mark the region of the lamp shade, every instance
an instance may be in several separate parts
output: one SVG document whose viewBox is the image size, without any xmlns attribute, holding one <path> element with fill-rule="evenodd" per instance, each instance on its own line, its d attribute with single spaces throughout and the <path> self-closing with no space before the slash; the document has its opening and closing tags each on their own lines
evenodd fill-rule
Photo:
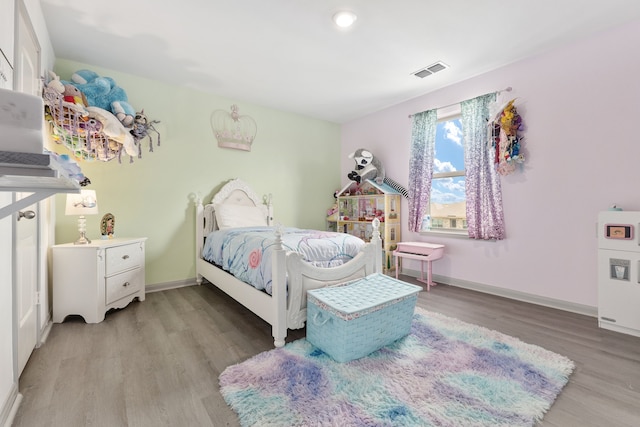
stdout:
<svg viewBox="0 0 640 427">
<path fill-rule="evenodd" d="M 98 207 L 96 195 L 96 190 L 87 190 L 83 189 L 80 193 L 72 193 L 67 195 L 66 202 L 65 215 L 87 215 L 98 214 Z"/>
</svg>

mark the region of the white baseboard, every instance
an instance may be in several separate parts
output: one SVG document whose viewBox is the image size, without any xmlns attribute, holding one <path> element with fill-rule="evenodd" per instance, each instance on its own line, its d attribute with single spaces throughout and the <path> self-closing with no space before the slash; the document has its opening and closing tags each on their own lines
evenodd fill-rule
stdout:
<svg viewBox="0 0 640 427">
<path fill-rule="evenodd" d="M 597 307 L 589 306 L 527 293 L 465 280 L 458 279 L 434 274 L 432 278 L 434 282 L 441 283 L 480 292 L 534 304 L 597 318 L 598 316 L 598 311 Z M 415 270 L 403 269 L 402 273 L 416 278 L 420 277 L 420 272 Z"/>
<path fill-rule="evenodd" d="M 22 400 L 22 394 L 19 394 L 17 384 L 14 383 L 11 389 L 6 401 L 3 406 L 2 411 L 0 414 L 0 422 L 2 426 L 7 427 L 11 427 L 12 424 L 20 404 Z"/>
<path fill-rule="evenodd" d="M 156 292 L 190 286 L 196 285 L 196 281 L 195 277 L 190 279 L 187 279 L 180 281 L 167 282 L 150 285 L 146 285 L 145 289 L 145 293 L 149 293 Z"/>
<path fill-rule="evenodd" d="M 534 304 L 588 316 L 598 318 L 598 311 L 597 307 L 589 306 L 527 293 L 465 280 L 448 277 L 434 274 L 432 277 L 435 282 L 489 294 Z M 146 286 L 146 293 L 156 292 L 183 287 L 197 285 L 196 279 L 193 278 L 182 281 L 168 282 L 151 285 Z M 407 269 L 402 269 L 401 273 L 416 278 L 420 277 L 420 272 L 415 270 Z"/>
<path fill-rule="evenodd" d="M 51 330 L 53 325 L 52 319 L 50 317 L 47 322 L 40 332 L 40 340 L 37 346 L 38 347 L 42 346 L 46 341 Z"/>
</svg>

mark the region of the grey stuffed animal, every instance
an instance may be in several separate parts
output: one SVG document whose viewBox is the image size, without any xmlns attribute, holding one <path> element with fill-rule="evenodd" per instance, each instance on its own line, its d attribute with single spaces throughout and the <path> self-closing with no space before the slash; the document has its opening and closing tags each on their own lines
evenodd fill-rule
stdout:
<svg viewBox="0 0 640 427">
<path fill-rule="evenodd" d="M 347 157 L 354 160 L 356 164 L 356 169 L 347 174 L 349 179 L 357 182 L 358 184 L 367 179 L 374 180 L 377 184 L 382 184 L 385 179 L 385 171 L 381 163 L 372 153 L 365 149 L 359 149 L 352 153 Z"/>
</svg>

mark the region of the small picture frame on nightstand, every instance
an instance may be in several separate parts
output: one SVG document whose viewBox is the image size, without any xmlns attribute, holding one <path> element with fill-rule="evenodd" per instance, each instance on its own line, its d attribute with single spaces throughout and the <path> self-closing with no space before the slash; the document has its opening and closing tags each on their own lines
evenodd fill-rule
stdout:
<svg viewBox="0 0 640 427">
<path fill-rule="evenodd" d="M 102 218 L 100 227 L 101 231 L 101 238 L 104 240 L 111 239 L 115 237 L 115 217 L 112 213 L 107 213 Z"/>
</svg>

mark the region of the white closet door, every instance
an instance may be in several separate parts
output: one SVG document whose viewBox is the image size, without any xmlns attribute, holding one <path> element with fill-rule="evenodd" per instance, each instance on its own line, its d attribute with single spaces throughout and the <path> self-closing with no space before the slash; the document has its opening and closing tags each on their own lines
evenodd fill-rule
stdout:
<svg viewBox="0 0 640 427">
<path fill-rule="evenodd" d="M 37 293 L 38 289 L 38 220 L 39 207 L 36 203 L 13 215 L 15 223 L 14 227 L 15 245 L 14 274 L 16 290 L 16 308 L 18 319 L 17 343 L 18 351 L 18 376 L 22 372 L 37 343 L 38 329 L 37 323 L 38 317 Z M 40 63 L 40 48 L 34 31 L 23 4 L 19 4 L 16 11 L 18 16 L 16 32 L 17 39 L 15 63 L 16 67 L 14 77 L 14 89 L 23 92 L 41 96 Z M 16 199 L 26 197 L 30 193 L 16 193 Z"/>
</svg>

